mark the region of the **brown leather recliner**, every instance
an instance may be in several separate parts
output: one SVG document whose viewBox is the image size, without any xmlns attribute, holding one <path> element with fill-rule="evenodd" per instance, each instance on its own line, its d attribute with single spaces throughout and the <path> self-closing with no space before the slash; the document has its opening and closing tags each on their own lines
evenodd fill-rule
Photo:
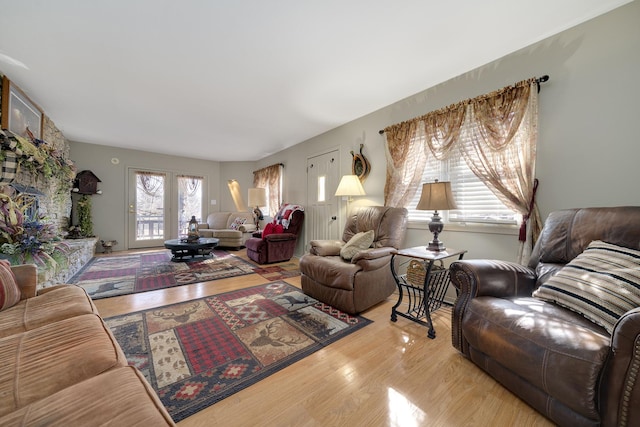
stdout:
<svg viewBox="0 0 640 427">
<path fill-rule="evenodd" d="M 451 281 L 459 292 L 452 316 L 452 344 L 461 352 L 507 388 L 558 425 L 567 426 L 640 426 L 640 307 L 630 310 L 617 321 L 612 334 L 579 314 L 554 303 L 532 297 L 532 292 L 583 251 L 595 239 L 636 250 L 640 249 L 640 207 L 612 207 L 563 210 L 551 213 L 535 246 L 528 267 L 502 261 L 476 260 L 456 261 L 451 266 Z"/>
<path fill-rule="evenodd" d="M 386 299 L 397 287 L 392 275 L 389 264 L 393 252 L 400 247 L 405 235 L 408 213 L 405 208 L 375 206 L 373 207 L 357 207 L 352 210 L 344 228 L 342 240 L 315 240 L 310 242 L 310 253 L 306 254 L 300 259 L 301 281 L 303 292 L 308 295 L 346 313 L 357 314 Z M 339 251 L 356 233 L 374 230 L 374 240 L 370 247 L 357 253 L 349 262 L 342 259 Z"/>
</svg>

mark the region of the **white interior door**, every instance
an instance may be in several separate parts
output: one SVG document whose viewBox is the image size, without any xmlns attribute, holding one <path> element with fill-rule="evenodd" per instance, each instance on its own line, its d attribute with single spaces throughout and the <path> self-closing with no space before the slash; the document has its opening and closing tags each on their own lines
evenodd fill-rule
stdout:
<svg viewBox="0 0 640 427">
<path fill-rule="evenodd" d="M 306 224 L 306 237 L 305 248 L 308 248 L 309 241 L 317 239 L 340 239 L 340 233 L 338 215 L 340 206 L 338 198 L 334 196 L 339 182 L 339 151 L 335 150 L 330 152 L 309 158 L 307 162 L 307 189 L 308 201 L 305 209 L 307 217 Z"/>
</svg>

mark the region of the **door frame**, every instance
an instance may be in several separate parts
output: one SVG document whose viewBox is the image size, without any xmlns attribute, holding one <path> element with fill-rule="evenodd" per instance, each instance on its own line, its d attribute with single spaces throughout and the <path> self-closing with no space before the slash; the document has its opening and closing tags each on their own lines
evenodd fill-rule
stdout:
<svg viewBox="0 0 640 427">
<path fill-rule="evenodd" d="M 125 186 L 126 190 L 125 217 L 125 234 L 127 245 L 127 249 L 132 249 L 158 247 L 162 247 L 165 240 L 179 238 L 178 234 L 177 225 L 179 220 L 178 205 L 177 175 L 195 175 L 189 172 L 145 167 L 136 167 L 132 166 L 127 168 L 126 181 Z M 133 202 L 135 207 L 135 195 L 136 190 L 131 181 L 137 171 L 141 171 L 162 174 L 166 176 L 165 191 L 166 190 L 164 208 L 165 234 L 162 240 L 157 239 L 141 243 L 135 242 L 135 236 L 131 236 L 135 231 L 135 225 L 130 224 L 133 218 L 130 207 Z M 204 222 L 208 213 L 208 202 L 209 174 L 202 174 L 202 212 L 199 214 Z"/>
<path fill-rule="evenodd" d="M 305 165 L 307 178 L 306 181 L 306 189 L 308 189 L 310 184 L 310 176 L 308 167 L 310 160 L 316 157 L 323 156 L 331 153 L 335 153 L 338 175 L 337 177 L 336 188 L 341 178 L 342 174 L 341 164 L 342 150 L 340 146 L 334 146 L 321 151 L 319 151 L 307 156 Z M 342 210 L 342 202 L 341 198 L 333 195 L 335 188 L 331 194 L 327 194 L 327 197 L 334 197 L 334 205 L 336 209 L 333 216 L 337 216 L 337 235 L 339 240 L 342 231 L 344 222 L 342 219 L 340 214 Z M 311 234 L 314 227 L 308 226 L 305 229 L 305 241 L 304 247 L 306 251 L 309 246 L 309 242 L 314 238 Z M 307 196 L 306 204 L 310 207 L 311 205 L 311 194 L 306 190 Z M 328 221 L 329 217 L 323 220 Z"/>
</svg>

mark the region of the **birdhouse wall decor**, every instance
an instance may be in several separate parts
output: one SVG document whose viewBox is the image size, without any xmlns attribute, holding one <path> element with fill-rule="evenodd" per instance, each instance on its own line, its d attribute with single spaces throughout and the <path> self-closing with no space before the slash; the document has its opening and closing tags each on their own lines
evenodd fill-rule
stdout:
<svg viewBox="0 0 640 427">
<path fill-rule="evenodd" d="M 102 182 L 92 171 L 88 170 L 83 170 L 77 174 L 72 191 L 75 193 L 86 195 L 101 194 L 102 192 L 97 188 L 98 182 Z"/>
</svg>

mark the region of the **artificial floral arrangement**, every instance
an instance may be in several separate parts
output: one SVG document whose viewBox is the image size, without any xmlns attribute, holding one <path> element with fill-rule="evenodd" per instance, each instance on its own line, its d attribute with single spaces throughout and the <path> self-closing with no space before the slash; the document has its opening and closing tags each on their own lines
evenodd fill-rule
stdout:
<svg viewBox="0 0 640 427">
<path fill-rule="evenodd" d="M 44 141 L 37 139 L 30 140 L 15 134 L 5 129 L 0 129 L 0 164 L 8 160 L 15 162 L 18 167 L 28 170 L 37 177 L 40 173 L 46 179 L 53 177 L 63 178 L 63 182 L 68 186 L 67 191 L 70 189 L 72 181 L 76 173 L 76 169 L 74 163 L 69 159 L 65 159 L 63 154 L 55 149 Z M 11 159 L 7 158 L 11 155 Z"/>
<path fill-rule="evenodd" d="M 24 212 L 28 205 L 20 206 L 6 194 L 0 194 L 0 255 L 9 260 L 13 264 L 19 264 L 32 263 L 36 265 L 57 271 L 66 266 L 67 258 L 70 249 L 57 234 L 53 225 L 43 222 L 44 218 L 30 219 L 25 219 Z"/>
</svg>

